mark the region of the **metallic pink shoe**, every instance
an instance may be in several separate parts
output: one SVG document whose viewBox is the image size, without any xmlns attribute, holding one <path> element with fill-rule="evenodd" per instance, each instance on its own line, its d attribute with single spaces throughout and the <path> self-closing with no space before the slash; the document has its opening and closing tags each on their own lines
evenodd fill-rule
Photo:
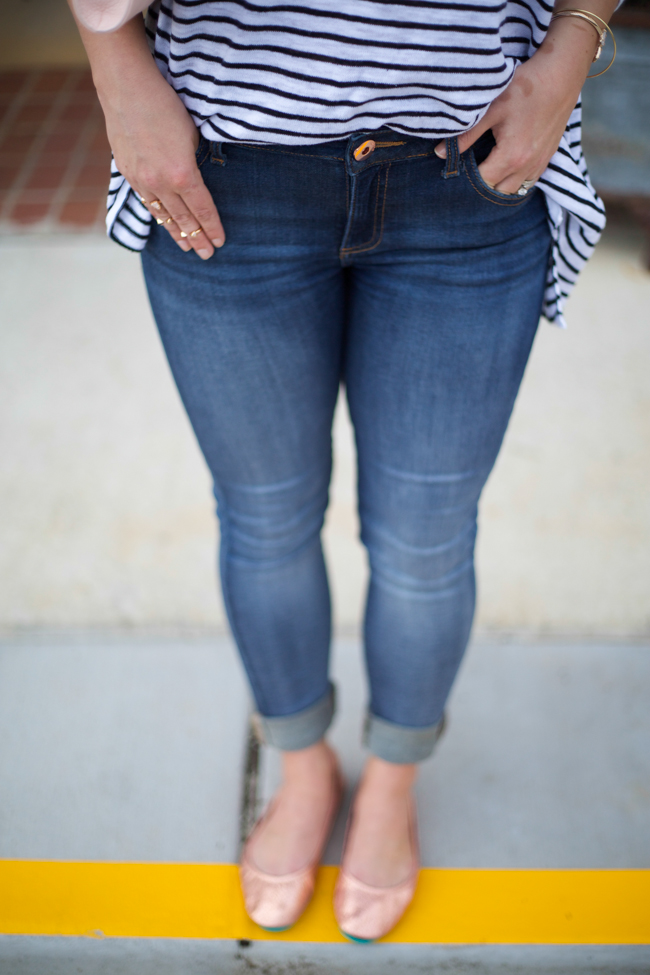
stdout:
<svg viewBox="0 0 650 975">
<path fill-rule="evenodd" d="M 239 869 L 240 881 L 247 913 L 252 920 L 266 930 L 276 932 L 285 931 L 296 922 L 305 910 L 314 892 L 317 870 L 340 804 L 343 792 L 343 779 L 334 756 L 332 762 L 332 792 L 330 804 L 314 858 L 303 868 L 290 874 L 276 875 L 265 873 L 254 865 L 249 854 L 250 844 L 256 832 L 268 817 L 273 805 L 272 800 L 267 810 L 257 823 L 243 849 Z"/>
<path fill-rule="evenodd" d="M 358 880 L 347 871 L 345 865 L 345 851 L 334 894 L 334 911 L 340 931 L 349 940 L 362 943 L 371 943 L 381 938 L 394 928 L 413 899 L 417 883 L 419 870 L 419 859 L 415 803 L 411 799 L 409 807 L 409 828 L 413 860 L 410 874 L 402 883 L 388 887 L 373 887 Z"/>
</svg>

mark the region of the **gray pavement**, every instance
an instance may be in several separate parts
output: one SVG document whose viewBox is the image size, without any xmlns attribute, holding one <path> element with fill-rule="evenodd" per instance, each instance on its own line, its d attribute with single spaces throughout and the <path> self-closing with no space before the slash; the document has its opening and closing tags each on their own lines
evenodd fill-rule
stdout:
<svg viewBox="0 0 650 975">
<path fill-rule="evenodd" d="M 572 946 L 409 946 L 303 945 L 263 942 L 241 945 L 236 942 L 137 940 L 125 939 L 25 938 L 0 938 L 0 975 L 567 975 L 647 975 L 650 970 L 650 950 L 644 946 L 589 946 L 577 948 Z"/>
<path fill-rule="evenodd" d="M 237 855 L 249 702 L 238 659 L 226 637 L 156 637 L 43 634 L 0 643 L 0 857 L 233 862 Z M 471 647 L 449 705 L 449 727 L 434 758 L 423 766 L 419 787 L 420 828 L 424 865 L 460 867 L 650 867 L 650 645 L 637 643 L 547 643 L 481 639 Z M 0 975 L 105 975 L 280 973 L 380 975 L 385 972 L 495 973 L 650 973 L 650 947 L 494 946 L 359 946 L 112 939 L 0 937 Z M 365 695 L 359 643 L 341 638 L 334 647 L 333 670 L 340 689 L 340 710 L 331 734 L 352 785 L 363 760 L 358 738 Z M 258 803 L 269 795 L 278 769 L 275 755 L 263 754 Z M 342 814 L 325 859 L 338 860 L 344 819 Z"/>
<path fill-rule="evenodd" d="M 0 646 L 0 858 L 128 860 L 192 862 L 235 862 L 239 840 L 239 802 L 248 710 L 247 694 L 237 657 L 229 641 L 222 639 L 104 638 L 79 636 L 43 638 L 30 644 L 17 640 Z"/>
<path fill-rule="evenodd" d="M 206 862 L 234 862 L 237 856 L 248 697 L 237 655 L 226 637 L 103 637 L 78 635 L 2 642 L 0 652 L 0 857 Z M 423 764 L 418 788 L 423 865 L 462 867 L 650 868 L 650 646 L 638 643 L 489 642 L 483 639 L 471 646 L 449 703 L 449 725 L 433 759 Z M 340 638 L 333 648 L 333 669 L 341 703 L 330 737 L 340 752 L 351 792 L 364 756 L 359 740 L 366 694 L 359 642 Z M 277 753 L 263 753 L 258 805 L 266 802 L 277 780 Z M 325 859 L 338 863 L 345 819 L 343 811 Z"/>
<path fill-rule="evenodd" d="M 422 862 L 428 867 L 519 868 L 650 868 L 650 648 L 647 644 L 566 642 L 490 642 L 480 639 L 469 649 L 449 703 L 447 729 L 433 758 L 423 764 L 418 787 Z M 360 648 L 354 641 L 338 641 L 334 649 L 333 672 L 339 687 L 340 710 L 330 737 L 340 752 L 348 782 L 354 785 L 364 756 L 359 742 L 365 691 Z M 263 755 L 262 800 L 268 799 L 277 779 L 277 755 Z M 326 855 L 326 862 L 338 863 L 346 815 L 343 810 Z"/>
</svg>

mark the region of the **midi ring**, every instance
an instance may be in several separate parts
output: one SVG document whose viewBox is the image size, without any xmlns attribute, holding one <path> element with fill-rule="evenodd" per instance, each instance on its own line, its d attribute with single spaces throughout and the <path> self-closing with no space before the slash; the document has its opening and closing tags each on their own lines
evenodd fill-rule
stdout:
<svg viewBox="0 0 650 975">
<path fill-rule="evenodd" d="M 146 206 L 151 207 L 156 210 L 162 210 L 162 202 L 156 199 L 156 200 L 148 202 L 143 196 L 138 196 L 141 203 Z"/>
<path fill-rule="evenodd" d="M 202 228 L 198 227 L 194 231 L 187 233 L 181 230 L 180 237 L 185 238 L 189 237 L 193 238 L 202 232 Z"/>
<path fill-rule="evenodd" d="M 531 187 L 535 185 L 536 181 L 535 178 L 531 180 L 524 180 L 520 187 L 517 191 L 517 195 L 524 196 L 528 193 Z"/>
</svg>

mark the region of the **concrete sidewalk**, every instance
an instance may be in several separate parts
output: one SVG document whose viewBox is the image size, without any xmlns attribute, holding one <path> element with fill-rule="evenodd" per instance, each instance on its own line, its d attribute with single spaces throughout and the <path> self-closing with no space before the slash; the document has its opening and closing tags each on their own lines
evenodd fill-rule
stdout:
<svg viewBox="0 0 650 975">
<path fill-rule="evenodd" d="M 138 258 L 110 242 L 81 237 L 0 238 L 0 544 L 0 627 L 224 626 L 225 616 L 214 591 L 215 527 L 209 477 L 171 379 L 149 310 Z M 601 245 L 581 277 L 567 310 L 567 333 L 542 322 L 502 453 L 483 496 L 477 558 L 480 584 L 478 625 L 488 629 L 646 637 L 649 631 L 650 553 L 650 411 L 648 401 L 650 275 L 644 268 L 644 240 L 637 228 L 613 216 Z M 339 404 L 334 430 L 335 471 L 324 539 L 333 592 L 336 627 L 355 628 L 359 625 L 367 576 L 366 558 L 357 536 L 355 449 L 344 403 Z"/>
<path fill-rule="evenodd" d="M 418 799 L 422 866 L 461 868 L 650 868 L 650 646 L 630 644 L 480 642 L 471 645 L 449 703 L 447 728 L 433 758 L 422 765 L 418 786 Z M 349 784 L 348 801 L 365 757 L 359 741 L 366 695 L 360 647 L 353 641 L 339 641 L 334 648 L 333 673 L 339 688 L 340 711 L 331 734 Z M 261 801 L 268 800 L 277 780 L 277 752 L 265 754 Z M 325 863 L 339 863 L 346 813 L 344 808 L 325 856 Z"/>
<path fill-rule="evenodd" d="M 244 781 L 247 693 L 231 642 L 218 637 L 41 636 L 3 642 L 0 656 L 0 858 L 214 863 L 236 861 Z M 650 868 L 650 648 L 647 644 L 480 642 L 471 647 L 449 706 L 449 727 L 433 759 L 424 764 L 418 789 L 423 865 L 431 867 L 537 867 Z M 649 973 L 650 948 L 635 946 L 469 946 L 379 945 L 368 949 L 334 944 L 321 945 L 113 939 L 0 937 L 1 975 L 114 975 L 197 975 L 205 973 L 374 973 L 402 972 L 489 973 Z M 364 697 L 359 643 L 350 639 L 336 641 L 332 665 L 342 704 L 331 734 L 352 787 L 363 757 L 358 743 Z M 268 797 L 276 774 L 275 755 L 264 754 L 258 801 Z M 325 860 L 338 861 L 344 821 L 342 812 Z"/>
<path fill-rule="evenodd" d="M 585 946 L 455 946 L 411 945 L 407 946 L 381 945 L 365 946 L 276 944 L 272 943 L 195 942 L 118 939 L 105 940 L 48 938 L 0 938 L 0 975 L 170 975 L 568 975 L 647 975 L 650 970 L 650 951 L 644 946 Z"/>
</svg>

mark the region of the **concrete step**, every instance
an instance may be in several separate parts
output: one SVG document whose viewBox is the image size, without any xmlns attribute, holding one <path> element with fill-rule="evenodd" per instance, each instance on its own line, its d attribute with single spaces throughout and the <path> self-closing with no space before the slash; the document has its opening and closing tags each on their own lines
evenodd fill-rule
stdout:
<svg viewBox="0 0 650 975">
<path fill-rule="evenodd" d="M 417 789 L 422 863 L 425 867 L 472 868 L 650 868 L 650 646 L 641 643 L 525 642 L 480 639 L 470 646 L 449 702 L 447 728 L 432 759 L 422 765 Z M 357 641 L 339 639 L 333 649 L 333 676 L 338 686 L 339 710 L 330 738 L 340 754 L 349 787 L 346 808 L 365 757 L 360 742 L 366 693 L 361 652 Z M 278 781 L 278 755 L 270 752 L 262 757 L 260 806 L 268 800 Z M 325 856 L 325 863 L 339 863 L 347 809 L 343 809 Z"/>
<path fill-rule="evenodd" d="M 213 973 L 381 973 L 390 971 L 448 973 L 650 973 L 650 949 L 644 944 L 610 944 L 612 930 L 635 932 L 620 941 L 650 940 L 650 905 L 630 896 L 636 882 L 645 897 L 650 859 L 650 649 L 646 644 L 476 641 L 469 652 L 449 705 L 449 727 L 433 759 L 423 765 L 418 790 L 424 881 L 420 903 L 393 942 L 364 948 L 338 943 L 329 900 L 333 868 L 324 869 L 314 903 L 295 930 L 274 941 L 244 919 L 234 873 L 245 796 L 250 814 L 270 796 L 277 777 L 277 757 L 263 752 L 257 780 L 247 750 L 248 695 L 236 654 L 227 638 L 118 635 L 110 638 L 79 633 L 6 641 L 0 647 L 0 876 L 9 877 L 0 907 L 0 973 L 8 975 Z M 333 649 L 333 674 L 339 686 L 340 707 L 331 736 L 341 755 L 351 791 L 364 757 L 359 742 L 365 694 L 359 641 L 339 639 Z M 496 939 L 495 930 L 518 932 L 527 909 L 511 892 L 502 912 L 479 890 L 500 892 L 504 878 L 522 877 L 534 899 L 539 868 L 562 881 L 539 905 L 538 944 L 478 944 Z M 454 919 L 443 920 L 445 904 L 434 896 L 445 877 L 463 881 L 458 911 L 480 936 L 461 938 L 475 944 L 423 944 L 398 942 L 453 941 Z M 149 877 L 146 896 L 100 890 L 116 861 Z M 578 927 L 559 924 L 553 897 L 569 882 Z M 327 851 L 325 863 L 339 862 L 346 811 L 342 812 Z M 182 878 L 194 863 L 204 876 L 205 896 Z M 23 883 L 23 914 L 11 913 L 12 882 Z M 601 904 L 581 903 L 593 879 L 604 892 Z M 182 879 L 170 894 L 157 890 L 157 877 Z M 579 914 L 591 913 L 593 938 L 585 937 Z M 570 939 L 573 930 L 594 944 L 552 944 Z M 592 871 L 575 887 L 573 871 Z M 212 888 L 226 880 L 231 886 L 217 895 Z"/>
</svg>

